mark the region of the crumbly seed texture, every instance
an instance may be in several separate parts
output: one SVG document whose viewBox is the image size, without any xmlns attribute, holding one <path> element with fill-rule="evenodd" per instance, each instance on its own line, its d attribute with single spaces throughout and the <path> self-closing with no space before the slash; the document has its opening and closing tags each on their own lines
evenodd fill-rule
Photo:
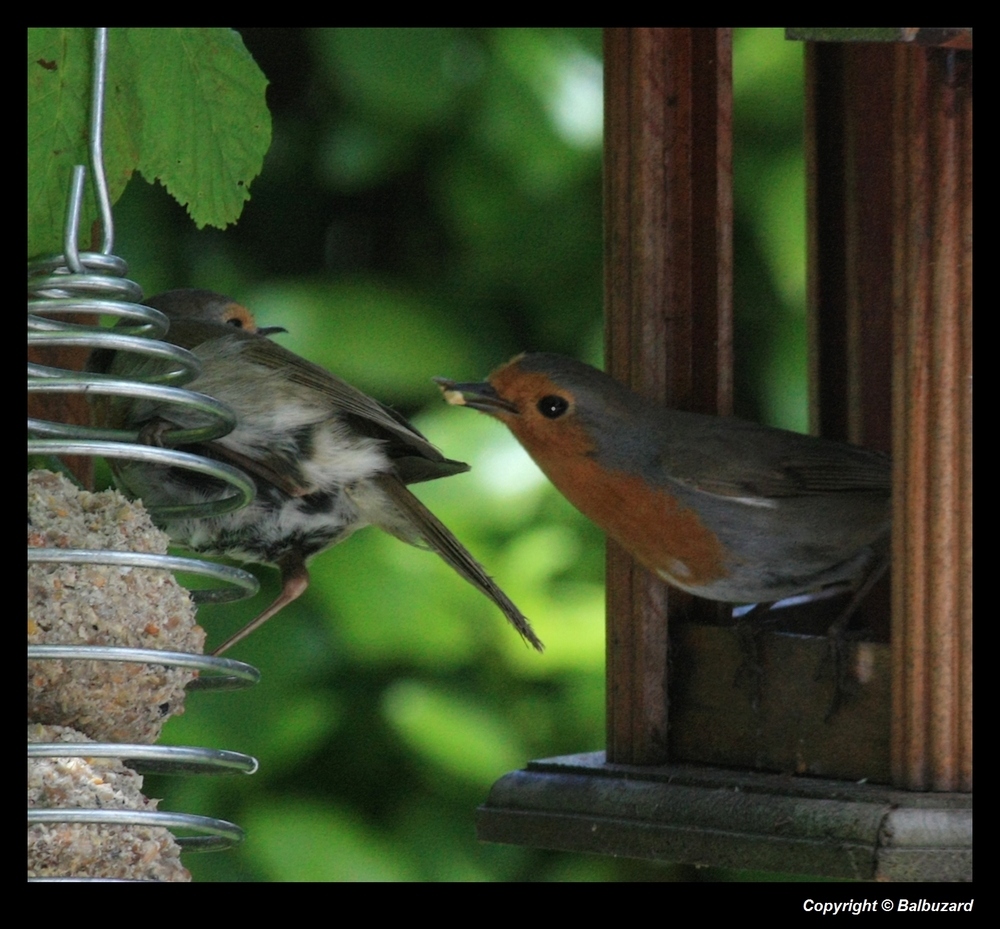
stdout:
<svg viewBox="0 0 1000 929">
<path fill-rule="evenodd" d="M 28 877 L 87 877 L 169 882 L 190 882 L 191 876 L 180 860 L 180 848 L 168 829 L 150 826 L 53 823 L 28 826 Z M 28 760 L 28 808 L 71 808 L 155 811 L 158 801 L 147 798 L 141 793 L 143 778 L 118 760 L 66 756 Z M 28 724 L 28 742 L 76 742 L 72 750 L 79 751 L 78 745 L 92 740 L 68 727 Z"/>
<path fill-rule="evenodd" d="M 28 574 L 28 644 L 92 644 L 140 647 L 202 654 L 206 634 L 195 622 L 195 609 L 188 594 L 167 571 L 100 565 L 65 565 L 30 564 Z M 184 688 L 196 672 L 117 662 L 47 661 L 28 662 L 28 718 L 33 722 L 72 726 L 95 740 L 151 743 L 156 741 L 167 718 L 183 712 Z M 141 504 L 129 502 L 115 490 L 89 494 L 64 477 L 47 471 L 32 471 L 28 477 L 28 547 L 74 548 L 166 553 L 168 537 L 152 524 Z"/>
</svg>

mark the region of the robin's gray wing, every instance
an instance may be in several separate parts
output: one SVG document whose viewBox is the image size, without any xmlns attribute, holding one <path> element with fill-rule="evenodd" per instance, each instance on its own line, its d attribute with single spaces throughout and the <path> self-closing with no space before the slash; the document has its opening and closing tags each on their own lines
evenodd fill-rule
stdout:
<svg viewBox="0 0 1000 929">
<path fill-rule="evenodd" d="M 775 498 L 827 494 L 868 492 L 888 494 L 891 488 L 891 458 L 879 452 L 825 439 L 777 429 L 741 420 L 707 417 L 670 411 L 668 437 L 658 449 L 653 467 L 659 474 L 660 482 L 671 482 L 699 492 L 728 497 L 753 498 Z"/>
</svg>

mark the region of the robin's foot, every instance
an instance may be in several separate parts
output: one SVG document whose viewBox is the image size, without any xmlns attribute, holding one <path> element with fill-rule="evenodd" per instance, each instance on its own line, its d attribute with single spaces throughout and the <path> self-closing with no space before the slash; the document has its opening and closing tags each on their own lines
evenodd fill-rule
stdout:
<svg viewBox="0 0 1000 929">
<path fill-rule="evenodd" d="M 763 690 L 764 670 L 761 652 L 761 638 L 776 622 L 775 617 L 769 615 L 770 603 L 755 604 L 750 610 L 735 619 L 734 631 L 742 658 L 734 677 L 733 686 L 738 689 L 744 689 L 748 691 L 751 707 L 755 713 L 759 710 Z"/>
<path fill-rule="evenodd" d="M 830 705 L 825 716 L 825 721 L 830 721 L 848 699 L 852 698 L 856 690 L 856 683 L 851 671 L 852 640 L 859 640 L 865 637 L 864 631 L 850 631 L 848 627 L 854 610 L 850 609 L 841 614 L 828 629 L 826 652 L 815 677 L 818 681 L 828 675 L 832 676 L 834 685 Z"/>
</svg>

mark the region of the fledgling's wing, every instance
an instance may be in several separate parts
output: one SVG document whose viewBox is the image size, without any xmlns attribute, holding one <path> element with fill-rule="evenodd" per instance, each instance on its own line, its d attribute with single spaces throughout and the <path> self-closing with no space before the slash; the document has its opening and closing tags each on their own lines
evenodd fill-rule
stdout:
<svg viewBox="0 0 1000 929">
<path fill-rule="evenodd" d="M 392 460 L 402 481 L 409 483 L 439 478 L 469 470 L 465 463 L 448 459 L 403 417 L 336 376 L 258 334 L 203 320 L 184 318 L 173 319 L 168 339 L 195 352 L 205 363 L 205 373 L 192 387 L 205 390 L 237 408 L 244 400 L 232 383 L 218 377 L 222 358 L 240 366 L 240 370 L 256 369 L 257 389 L 275 397 L 282 395 L 292 402 L 297 395 L 304 401 L 302 406 L 314 411 L 317 423 L 325 419 L 340 421 L 355 437 L 377 440 L 384 455 Z M 317 489 L 298 465 L 310 442 L 309 427 L 287 430 L 282 439 L 263 446 L 239 447 L 240 430 L 203 448 L 206 453 L 231 463 L 293 495 L 303 496 Z"/>
<path fill-rule="evenodd" d="M 413 483 L 451 475 L 469 470 L 468 464 L 447 458 L 418 430 L 402 416 L 335 375 L 266 339 L 250 336 L 242 352 L 248 362 L 268 368 L 281 370 L 290 382 L 321 397 L 340 415 L 346 418 L 356 433 L 386 442 L 385 453 L 395 461 L 403 483 Z"/>
</svg>

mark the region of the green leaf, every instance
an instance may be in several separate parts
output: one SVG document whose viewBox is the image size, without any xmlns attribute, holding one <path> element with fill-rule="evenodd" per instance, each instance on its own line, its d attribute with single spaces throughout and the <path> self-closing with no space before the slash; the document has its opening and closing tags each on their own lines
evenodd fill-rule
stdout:
<svg viewBox="0 0 1000 929">
<path fill-rule="evenodd" d="M 73 164 L 90 164 L 87 149 L 87 125 L 92 33 L 83 29 L 35 28 L 28 31 L 28 256 L 59 250 L 61 246 L 68 188 Z M 96 218 L 96 203 L 92 195 L 85 200 L 83 217 L 84 229 Z M 124 183 L 110 190 L 114 198 L 121 194 Z"/>
<path fill-rule="evenodd" d="M 112 204 L 118 199 L 136 169 L 149 180 L 159 180 L 188 211 L 197 226 L 224 226 L 236 221 L 249 194 L 247 185 L 260 172 L 270 140 L 271 124 L 265 101 L 266 80 L 234 31 L 225 29 L 112 29 L 109 34 L 104 130 L 104 164 Z M 89 165 L 89 108 L 93 30 L 37 28 L 28 31 L 28 255 L 60 251 L 69 181 L 74 164 Z M 82 220 L 82 247 L 96 246 L 86 234 L 98 216 L 92 183 L 88 185 Z"/>
<path fill-rule="evenodd" d="M 197 226 L 211 225 L 223 228 L 238 218 L 245 201 L 249 199 L 248 183 L 259 174 L 271 139 L 271 124 L 264 98 L 267 81 L 234 31 L 223 29 L 130 29 L 126 34 L 137 61 L 143 63 L 134 76 L 143 112 L 143 127 L 139 170 L 148 180 L 159 180 L 181 205 L 185 205 Z"/>
</svg>

